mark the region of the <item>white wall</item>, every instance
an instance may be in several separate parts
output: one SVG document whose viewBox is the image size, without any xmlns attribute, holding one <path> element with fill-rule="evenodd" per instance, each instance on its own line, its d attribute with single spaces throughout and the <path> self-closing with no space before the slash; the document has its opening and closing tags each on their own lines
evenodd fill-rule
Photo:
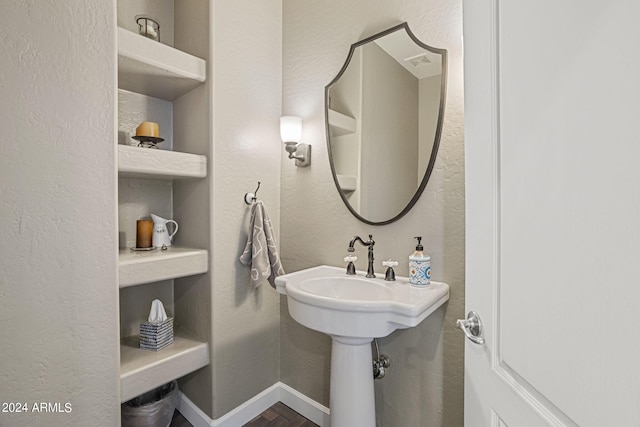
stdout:
<svg viewBox="0 0 640 427">
<path fill-rule="evenodd" d="M 414 247 L 413 236 L 423 235 L 426 250 L 432 255 L 433 279 L 448 282 L 451 287 L 451 301 L 416 328 L 397 332 L 381 340 L 381 350 L 390 356 L 393 364 L 385 379 L 375 382 L 378 424 L 385 426 L 463 426 L 463 371 L 464 341 L 453 322 L 464 315 L 464 202 L 462 46 L 461 4 L 444 0 L 413 2 L 398 0 L 328 0 L 320 2 L 285 0 L 283 18 L 283 113 L 303 116 L 303 142 L 313 144 L 312 166 L 298 169 L 287 159 L 282 159 L 281 190 L 281 247 L 286 271 L 293 271 L 320 264 L 341 265 L 350 236 L 373 234 L 376 241 L 376 271 L 382 273 L 380 260 L 390 258 L 399 259 L 398 275 L 408 275 L 407 257 Z M 432 46 L 447 49 L 449 53 L 448 90 L 442 140 L 434 171 L 425 192 L 411 211 L 396 223 L 375 228 L 359 222 L 351 216 L 338 194 L 331 176 L 325 140 L 323 89 L 335 76 L 343 64 L 351 44 L 405 21 L 420 40 Z M 305 328 L 290 319 L 284 297 L 281 303 L 281 380 L 327 406 L 329 391 L 330 341 L 328 337 Z M 364 268 L 365 253 L 359 249 L 359 268 Z"/>
<path fill-rule="evenodd" d="M 116 194 L 115 149 L 115 7 L 113 1 L 83 0 L 29 2 L 11 0 L 3 2 L 0 17 L 0 48 L 3 60 L 0 76 L 0 200 L 2 216 L 0 223 L 0 251 L 2 258 L 0 281 L 0 392 L 2 402 L 51 403 L 72 404 L 70 413 L 0 414 L 0 425 L 42 426 L 59 425 L 119 425 L 119 385 Z"/>
</svg>

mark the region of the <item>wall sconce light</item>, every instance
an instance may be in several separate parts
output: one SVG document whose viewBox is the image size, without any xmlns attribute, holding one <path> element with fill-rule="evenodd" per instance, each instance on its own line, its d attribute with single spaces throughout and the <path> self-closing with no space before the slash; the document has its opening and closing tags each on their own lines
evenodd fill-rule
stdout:
<svg viewBox="0 0 640 427">
<path fill-rule="evenodd" d="M 281 138 L 285 145 L 285 149 L 289 154 L 288 159 L 296 159 L 295 164 L 299 167 L 305 167 L 310 165 L 311 161 L 311 145 L 300 143 L 302 130 L 302 118 L 295 116 L 283 116 L 280 120 L 280 128 Z"/>
</svg>

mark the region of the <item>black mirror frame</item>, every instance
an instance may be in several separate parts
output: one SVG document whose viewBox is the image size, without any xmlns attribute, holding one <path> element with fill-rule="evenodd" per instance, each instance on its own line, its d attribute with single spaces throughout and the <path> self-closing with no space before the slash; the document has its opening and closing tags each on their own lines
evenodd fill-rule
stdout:
<svg viewBox="0 0 640 427">
<path fill-rule="evenodd" d="M 370 225 L 384 225 L 392 223 L 398 220 L 407 214 L 414 206 L 426 187 L 434 167 L 436 158 L 440 143 L 444 118 L 447 82 L 447 67 L 448 61 L 447 50 L 431 47 L 421 42 L 411 31 L 407 22 L 405 22 L 352 44 L 345 62 L 335 78 L 330 83 L 325 86 L 325 120 L 327 148 L 331 170 L 335 185 L 343 201 L 350 212 L 359 220 Z M 329 89 L 343 74 L 347 68 L 357 47 L 361 46 L 402 29 L 404 29 L 412 40 L 418 45 L 428 51 L 442 55 L 442 64 L 441 95 L 438 120 L 431 154 L 425 174 L 416 192 L 405 208 L 398 214 L 390 219 L 382 221 L 372 221 L 365 218 L 355 211 L 347 199 L 344 191 L 340 188 L 332 156 L 330 135 L 329 116 Z"/>
</svg>

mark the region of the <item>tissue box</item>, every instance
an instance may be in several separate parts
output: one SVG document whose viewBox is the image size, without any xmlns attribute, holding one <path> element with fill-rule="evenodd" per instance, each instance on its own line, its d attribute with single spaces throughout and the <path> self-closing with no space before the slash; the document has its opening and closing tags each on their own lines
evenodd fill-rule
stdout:
<svg viewBox="0 0 640 427">
<path fill-rule="evenodd" d="M 140 323 L 140 348 L 143 349 L 157 351 L 173 343 L 173 318 L 168 318 L 164 321 L 160 322 L 150 322 L 146 321 Z"/>
</svg>

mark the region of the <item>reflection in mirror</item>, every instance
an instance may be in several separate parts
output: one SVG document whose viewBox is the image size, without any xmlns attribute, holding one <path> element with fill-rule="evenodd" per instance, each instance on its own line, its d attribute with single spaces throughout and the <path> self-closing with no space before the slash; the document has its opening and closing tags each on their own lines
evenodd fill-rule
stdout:
<svg viewBox="0 0 640 427">
<path fill-rule="evenodd" d="M 349 209 L 358 219 L 369 224 L 380 225 L 395 221 L 407 213 L 415 203 L 426 186 L 436 158 L 442 126 L 446 85 L 447 50 L 429 47 L 418 40 L 404 23 L 352 45 L 347 60 L 335 79 L 325 87 L 325 100 L 328 150 L 335 183 L 342 198 Z"/>
</svg>

